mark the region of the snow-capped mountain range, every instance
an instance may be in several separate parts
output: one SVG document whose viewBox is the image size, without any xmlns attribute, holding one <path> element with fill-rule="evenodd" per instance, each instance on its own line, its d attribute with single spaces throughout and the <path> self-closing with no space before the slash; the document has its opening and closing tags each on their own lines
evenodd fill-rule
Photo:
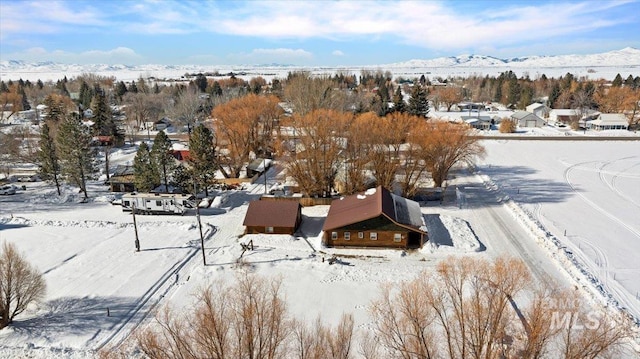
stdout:
<svg viewBox="0 0 640 359">
<path fill-rule="evenodd" d="M 434 67 L 492 67 L 497 66 L 501 67 L 507 65 L 520 68 L 560 67 L 593 66 L 591 67 L 612 66 L 640 66 L 640 49 L 628 47 L 621 50 L 612 51 L 598 54 L 578 55 L 536 56 L 519 57 L 507 59 L 502 59 L 490 56 L 482 55 L 461 55 L 453 57 L 444 57 L 428 60 L 413 60 L 387 65 L 390 67 L 419 67 L 423 68 Z"/>
<path fill-rule="evenodd" d="M 242 73 L 243 77 L 261 76 L 267 78 L 286 77 L 287 72 L 300 69 L 317 73 L 328 73 L 347 70 L 356 73 L 363 69 L 374 69 L 391 70 L 395 75 L 408 76 L 425 73 L 434 76 L 467 76 L 471 74 L 494 75 L 510 69 L 519 75 L 526 73 L 533 76 L 543 74 L 553 77 L 563 75 L 569 72 L 575 75 L 596 78 L 612 79 L 619 73 L 626 77 L 629 73 L 635 77 L 640 75 L 640 49 L 629 47 L 619 50 L 596 54 L 580 55 L 532 56 L 505 59 L 484 55 L 463 55 L 425 60 L 416 59 L 398 63 L 360 66 L 302 66 L 277 64 L 261 65 L 170 65 L 148 64 L 144 65 L 104 64 L 65 64 L 48 61 L 38 62 L 27 62 L 19 60 L 0 61 L 0 77 L 4 80 L 56 80 L 65 76 L 72 77 L 87 73 L 93 73 L 105 76 L 112 76 L 124 81 L 134 80 L 140 77 L 171 78 L 179 78 L 186 73 L 211 72 L 217 71 L 221 73 Z"/>
</svg>

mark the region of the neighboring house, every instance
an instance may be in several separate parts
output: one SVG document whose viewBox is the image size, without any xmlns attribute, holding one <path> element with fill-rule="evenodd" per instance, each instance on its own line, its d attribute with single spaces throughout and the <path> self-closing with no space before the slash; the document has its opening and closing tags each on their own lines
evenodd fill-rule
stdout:
<svg viewBox="0 0 640 359">
<path fill-rule="evenodd" d="M 254 177 L 256 175 L 261 175 L 264 171 L 270 167 L 272 161 L 271 159 L 257 158 L 256 158 L 248 164 L 246 171 L 247 173 L 247 177 L 250 178 Z"/>
<path fill-rule="evenodd" d="M 492 125 L 496 123 L 491 116 L 461 116 L 461 119 L 471 127 L 476 129 L 483 130 L 490 130 Z"/>
<path fill-rule="evenodd" d="M 91 144 L 94 146 L 109 146 L 113 145 L 113 137 L 111 136 L 93 136 Z"/>
<path fill-rule="evenodd" d="M 302 219 L 300 202 L 296 200 L 276 200 L 262 199 L 250 202 L 245 217 L 243 224 L 246 228 L 245 233 L 248 234 L 264 233 L 271 234 L 288 234 L 293 235 L 300 225 Z"/>
<path fill-rule="evenodd" d="M 344 197 L 333 201 L 323 227 L 323 243 L 329 246 L 379 247 L 396 248 L 420 248 L 427 240 L 427 233 L 422 214 L 418 203 L 414 201 L 393 194 L 379 185 L 376 189 L 368 189 L 365 193 Z"/>
<path fill-rule="evenodd" d="M 592 116 L 593 117 L 597 116 L 599 112 L 589 109 L 578 110 L 574 109 L 552 109 L 549 113 L 549 123 L 556 124 L 563 123 L 568 125 L 577 121 L 582 125 L 584 125 L 584 119 L 590 120 Z"/>
<path fill-rule="evenodd" d="M 175 149 L 171 150 L 171 152 L 172 156 L 177 160 L 181 162 L 188 160 L 190 157 L 190 153 L 188 149 Z"/>
<path fill-rule="evenodd" d="M 541 127 L 545 124 L 544 120 L 535 114 L 530 112 L 524 111 L 516 111 L 512 116 L 511 114 L 511 119 L 516 121 L 519 127 L 530 127 L 528 128 L 537 127 Z"/>
<path fill-rule="evenodd" d="M 629 122 L 627 118 L 624 114 L 615 113 L 613 114 L 601 114 L 593 120 L 587 121 L 587 128 L 597 130 L 628 130 Z"/>
<path fill-rule="evenodd" d="M 579 114 L 573 109 L 552 109 L 549 113 L 549 122 L 556 124 L 560 123 L 567 124 L 571 124 L 571 123 L 579 120 Z"/>
<path fill-rule="evenodd" d="M 549 109 L 546 105 L 539 103 L 533 103 L 525 107 L 526 112 L 528 112 L 534 114 L 539 117 L 543 119 L 549 116 Z"/>
<path fill-rule="evenodd" d="M 155 122 L 154 121 L 153 128 L 157 131 L 161 131 L 171 126 L 169 119 L 165 118 L 163 118 L 159 120 Z"/>
<path fill-rule="evenodd" d="M 110 191 L 115 192 L 131 192 L 135 191 L 135 187 L 134 180 L 135 179 L 133 166 L 127 165 L 118 165 L 115 170 L 113 175 L 109 179 Z"/>
</svg>

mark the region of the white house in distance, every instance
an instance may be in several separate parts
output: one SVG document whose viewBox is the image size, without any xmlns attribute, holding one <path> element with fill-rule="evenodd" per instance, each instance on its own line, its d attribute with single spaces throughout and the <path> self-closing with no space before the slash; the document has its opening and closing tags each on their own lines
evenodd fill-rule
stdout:
<svg viewBox="0 0 640 359">
<path fill-rule="evenodd" d="M 600 114 L 597 118 L 593 120 L 587 121 L 587 128 L 597 130 L 627 130 L 629 125 L 628 120 L 624 114 L 615 113 L 613 114 Z"/>
<path fill-rule="evenodd" d="M 528 128 L 537 127 L 542 127 L 545 123 L 545 121 L 534 113 L 529 112 L 525 111 L 516 111 L 512 116 L 511 114 L 511 119 L 517 121 L 518 127 L 530 127 Z"/>
<path fill-rule="evenodd" d="M 526 112 L 532 113 L 533 114 L 542 119 L 547 118 L 549 115 L 549 109 L 546 105 L 539 103 L 533 103 L 525 107 Z"/>
<path fill-rule="evenodd" d="M 549 113 L 549 123 L 561 123 L 568 124 L 574 121 L 579 120 L 579 116 L 575 109 L 552 109 Z"/>
</svg>

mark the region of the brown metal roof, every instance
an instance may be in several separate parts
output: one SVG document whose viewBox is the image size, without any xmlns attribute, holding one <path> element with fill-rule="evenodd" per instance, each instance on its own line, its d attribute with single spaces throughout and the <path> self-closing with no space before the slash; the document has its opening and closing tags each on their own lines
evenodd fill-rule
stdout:
<svg viewBox="0 0 640 359">
<path fill-rule="evenodd" d="M 300 205 L 298 201 L 292 201 L 284 200 L 280 201 L 262 200 L 257 200 L 249 203 L 248 209 L 243 224 L 245 226 L 283 227 L 295 228 L 298 212 Z"/>
<path fill-rule="evenodd" d="M 361 194 L 353 195 L 334 200 L 331 204 L 329 211 L 323 226 L 323 230 L 328 230 L 342 227 L 351 224 L 374 218 L 380 216 L 383 212 L 383 208 L 386 204 L 387 208 L 390 201 L 384 201 L 385 197 L 390 196 L 388 191 L 379 186 L 373 194 Z M 392 208 L 390 213 L 394 213 Z M 393 205 L 392 200 L 389 204 Z M 388 208 L 385 212 L 389 213 Z"/>
<path fill-rule="evenodd" d="M 398 200 L 394 201 L 394 196 L 385 188 L 379 185 L 371 195 L 366 193 L 348 196 L 333 201 L 322 229 L 326 231 L 342 227 L 384 215 L 391 220 L 398 224 L 410 227 L 420 231 L 421 223 L 416 223 L 422 221 L 418 206 L 407 206 L 406 202 L 413 202 L 396 195 Z M 421 218 L 414 218 L 416 215 L 408 212 L 416 210 L 417 207 L 418 213 L 416 214 Z"/>
</svg>

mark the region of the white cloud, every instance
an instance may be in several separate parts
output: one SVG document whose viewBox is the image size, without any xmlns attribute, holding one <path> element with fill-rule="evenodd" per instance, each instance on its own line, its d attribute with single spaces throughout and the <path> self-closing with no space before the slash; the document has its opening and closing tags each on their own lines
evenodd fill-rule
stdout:
<svg viewBox="0 0 640 359">
<path fill-rule="evenodd" d="M 332 53 L 333 56 L 338 56 L 340 57 L 345 55 L 342 51 L 338 50 L 334 50 Z"/>
</svg>

